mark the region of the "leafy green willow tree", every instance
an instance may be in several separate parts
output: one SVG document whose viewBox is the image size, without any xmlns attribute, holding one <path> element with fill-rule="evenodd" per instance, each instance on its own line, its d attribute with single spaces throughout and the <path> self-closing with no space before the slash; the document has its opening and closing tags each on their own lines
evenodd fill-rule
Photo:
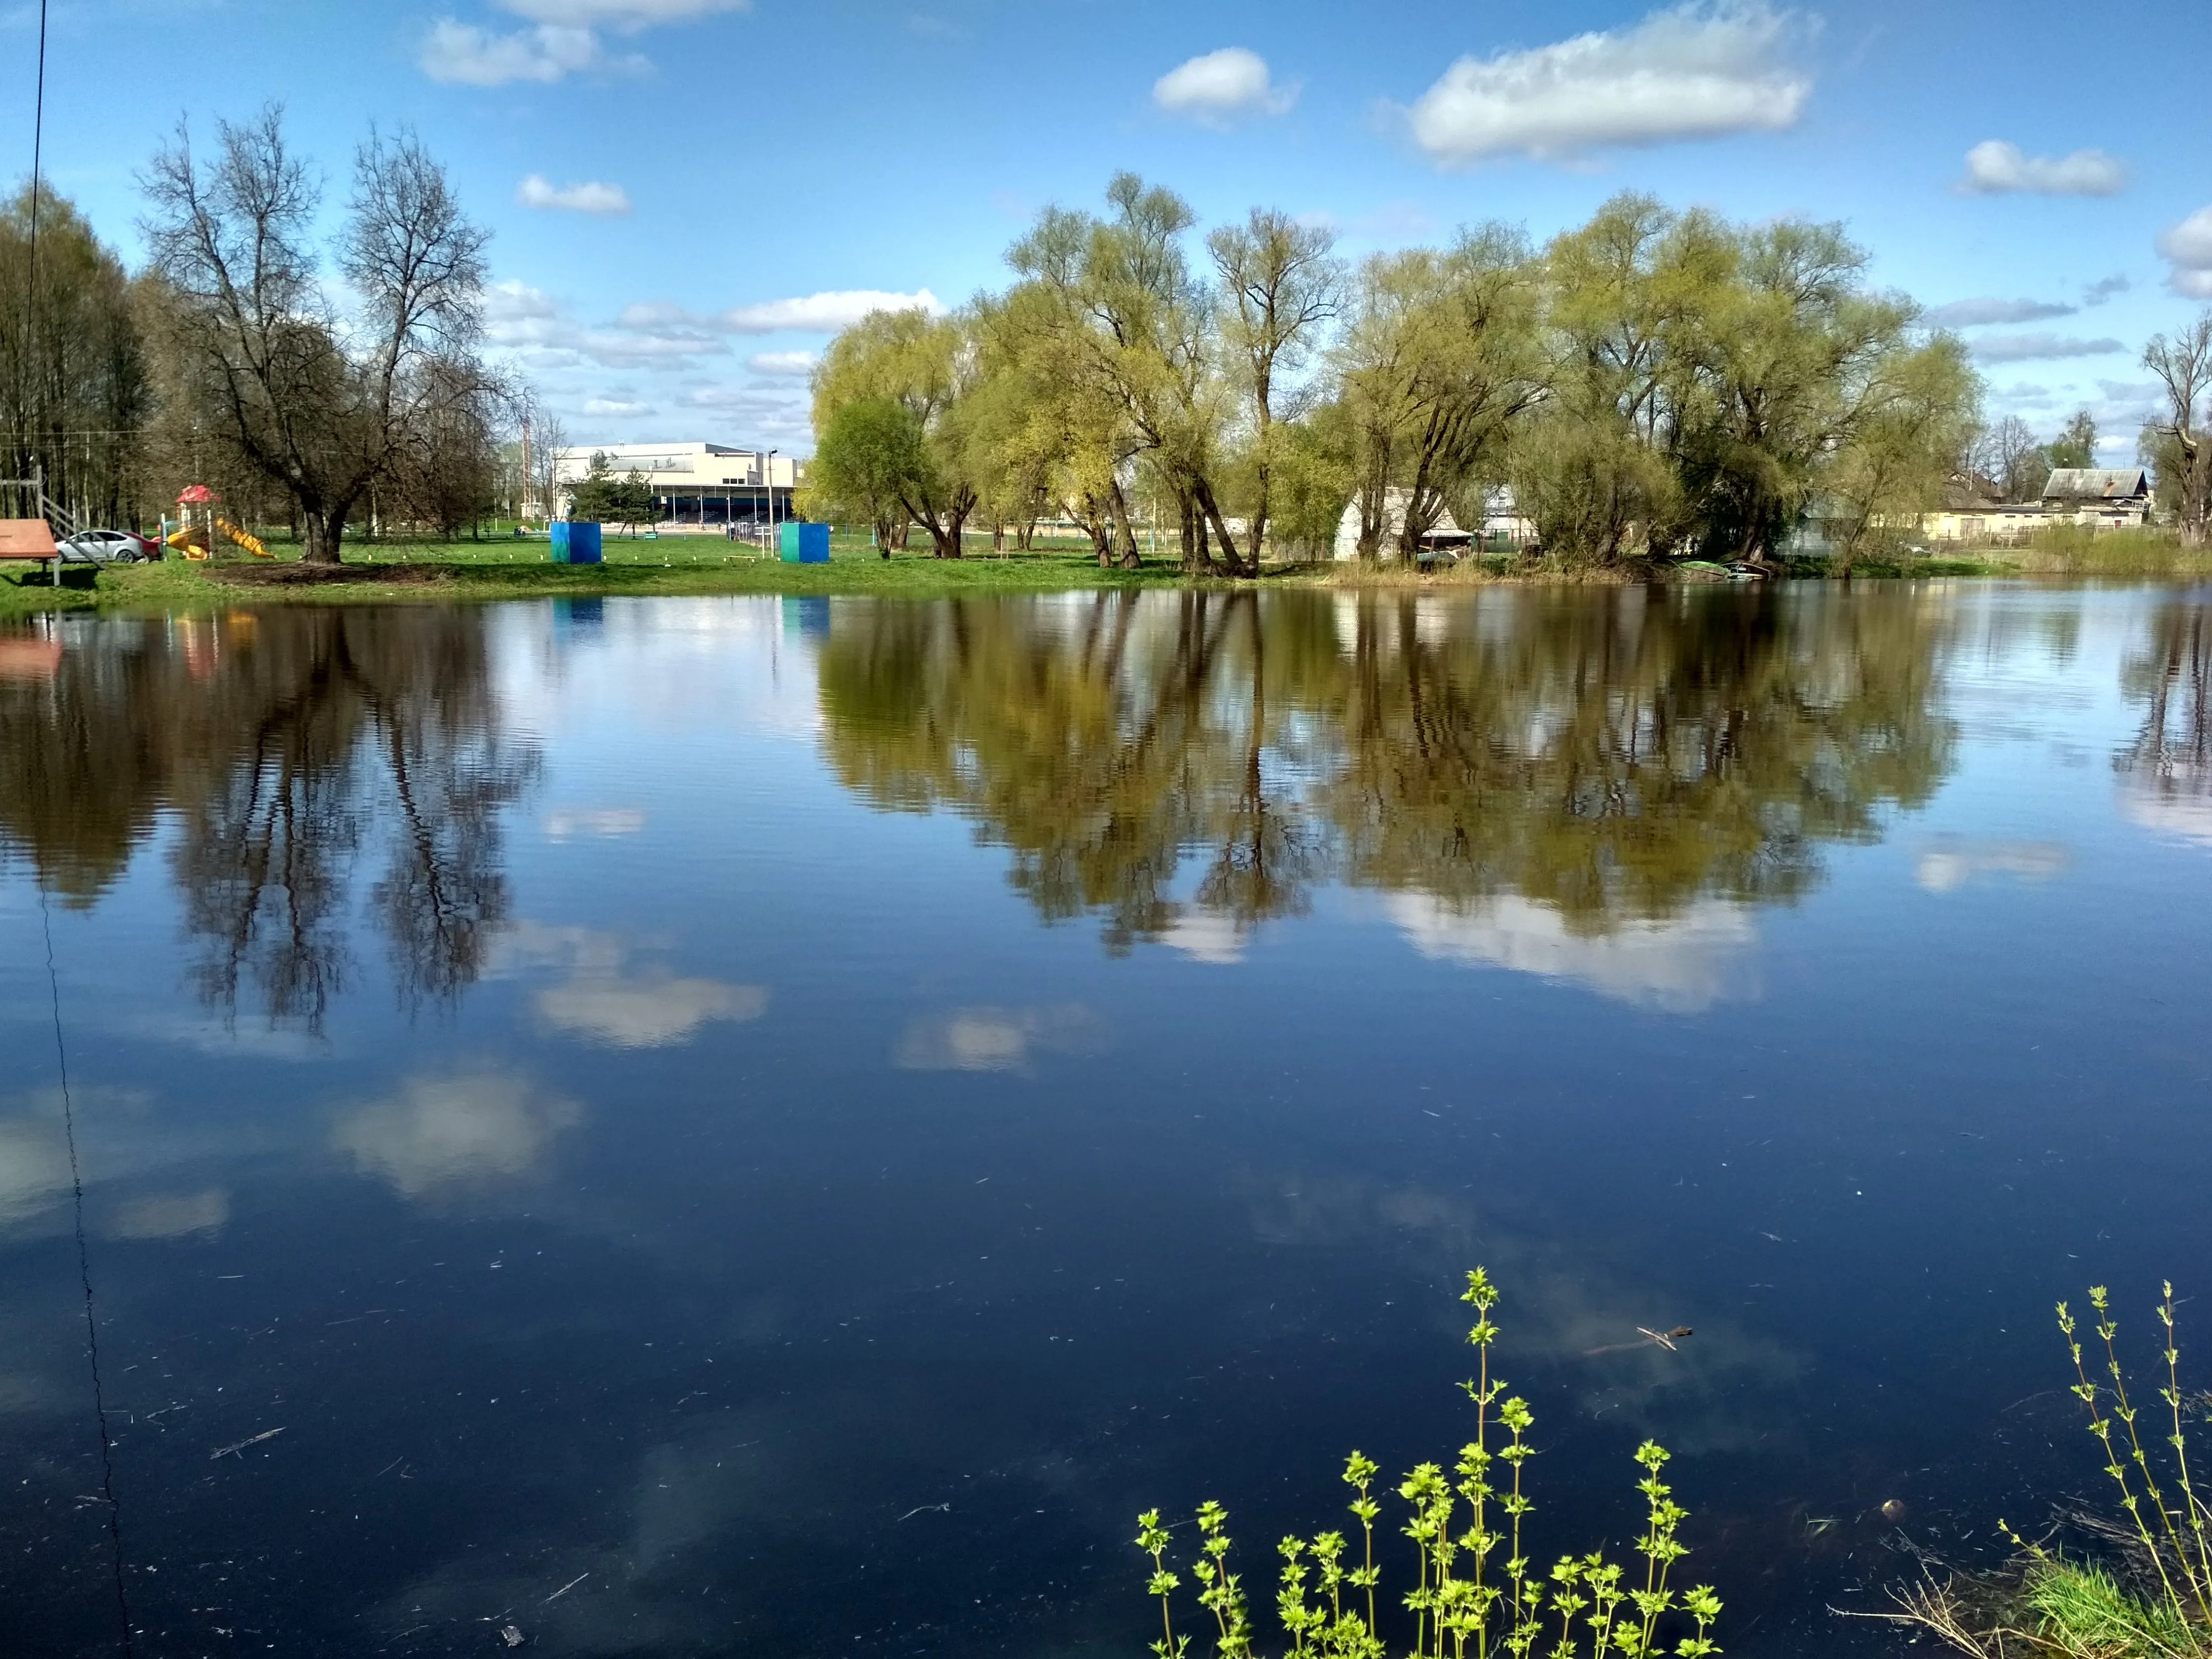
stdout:
<svg viewBox="0 0 2212 1659">
<path fill-rule="evenodd" d="M 1478 523 L 1491 488 L 1509 482 L 1549 557 L 1573 565 L 1685 554 L 1770 563 L 1803 520 L 1820 518 L 1850 559 L 1918 522 L 1959 463 L 1980 392 L 1954 339 L 1919 331 L 1913 306 L 1868 286 L 1867 256 L 1834 226 L 1794 221 L 1748 228 L 1625 193 L 1535 253 L 1515 230 L 1482 226 L 1449 245 L 1375 257 L 1348 275 L 1324 232 L 1265 210 L 1196 239 L 1196 216 L 1174 192 L 1125 173 L 1110 181 L 1103 215 L 1049 208 L 1008 253 L 1016 282 L 953 319 L 873 316 L 838 338 L 816 375 L 816 422 L 844 510 L 867 517 L 890 492 L 949 551 L 950 520 L 981 507 L 999 532 L 1053 511 L 1086 526 L 1103 562 L 1134 563 L 1137 502 L 1173 518 L 1185 571 L 1251 577 L 1268 550 L 1315 550 L 1352 504 L 1364 556 L 1413 558 L 1448 510 Z M 890 398 L 912 417 L 908 439 L 848 410 L 866 398 Z"/>
<path fill-rule="evenodd" d="M 887 401 L 902 411 L 908 436 L 900 436 L 880 414 L 841 435 L 856 440 L 866 431 L 873 447 L 864 473 L 887 488 L 906 517 L 929 532 L 935 557 L 962 557 L 965 524 L 978 505 L 977 467 L 969 433 L 979 375 L 974 316 L 935 317 L 919 310 L 872 312 L 836 337 L 813 373 L 813 422 L 817 434 L 830 433 L 841 410 L 863 401 Z M 863 505 L 880 532 L 886 521 L 876 517 L 878 496 L 843 497 L 846 506 Z M 832 454 L 830 477 L 852 478 L 848 458 Z"/>
<path fill-rule="evenodd" d="M 1344 268 L 1333 254 L 1334 235 L 1321 227 L 1301 223 L 1279 211 L 1254 209 L 1244 223 L 1214 229 L 1206 242 L 1214 266 L 1219 374 L 1227 389 L 1234 456 L 1226 459 L 1232 497 L 1243 510 L 1245 545 L 1241 553 L 1213 491 L 1204 489 L 1198 498 L 1233 570 L 1256 575 L 1285 450 L 1286 425 L 1310 403 L 1312 388 L 1298 377 L 1314 358 L 1323 331 L 1339 313 Z"/>
<path fill-rule="evenodd" d="M 1727 235 L 1730 268 L 1682 320 L 1679 352 L 1687 382 L 1678 418 L 1683 483 L 1698 507 L 1696 537 L 1708 557 L 1768 560 L 1824 483 L 1827 463 L 1858 441 L 1869 422 L 1894 404 L 1899 386 L 1911 381 L 1924 393 L 1962 386 L 1954 376 L 1911 375 L 1908 330 L 1917 312 L 1909 301 L 1866 293 L 1861 283 L 1869 257 L 1833 225 L 1786 222 Z M 1954 452 L 1952 428 L 1940 422 L 1928 441 L 1931 463 Z M 1957 348 L 1941 341 L 1923 349 L 1944 357 Z"/>
<path fill-rule="evenodd" d="M 921 424 L 908 407 L 890 396 L 859 397 L 837 405 L 817 432 L 816 455 L 809 470 L 804 507 L 811 514 L 854 518 L 871 526 L 880 557 L 887 559 L 902 541 L 907 518 L 902 491 L 923 465 Z"/>
<path fill-rule="evenodd" d="M 1072 392 L 1107 418 L 1115 465 L 1103 496 L 1119 538 L 1126 532 L 1132 467 L 1148 466 L 1176 509 L 1184 568 L 1239 574 L 1234 546 L 1225 547 L 1220 567 L 1212 557 L 1212 539 L 1220 518 L 1212 474 L 1228 428 L 1231 404 L 1209 366 L 1214 319 L 1210 296 L 1194 272 L 1180 240 L 1196 222 L 1189 206 L 1172 192 L 1123 173 L 1109 183 L 1105 218 L 1049 208 L 1010 252 L 1009 262 L 1036 295 L 1033 315 L 1051 337 L 1054 356 L 1069 379 Z"/>
<path fill-rule="evenodd" d="M 1449 251 L 1419 249 L 1370 258 L 1360 269 L 1349 316 L 1333 354 L 1360 520 L 1358 550 L 1367 559 L 1383 556 L 1385 538 L 1395 533 L 1395 556 L 1410 558 L 1449 505 L 1468 508 L 1469 487 L 1502 471 L 1504 443 L 1514 423 L 1544 398 L 1549 382 L 1538 331 L 1540 289 L 1527 247 L 1517 234 L 1495 225 L 1465 235 Z M 1393 491 L 1402 491 L 1402 510 L 1392 510 Z"/>
</svg>

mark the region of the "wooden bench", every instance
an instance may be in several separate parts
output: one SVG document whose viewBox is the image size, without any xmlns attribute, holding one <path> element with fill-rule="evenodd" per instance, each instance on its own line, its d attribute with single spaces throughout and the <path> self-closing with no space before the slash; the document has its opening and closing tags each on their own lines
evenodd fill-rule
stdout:
<svg viewBox="0 0 2212 1659">
<path fill-rule="evenodd" d="M 48 564 L 52 581 L 58 586 L 63 557 L 56 545 L 51 527 L 44 519 L 0 519 L 0 561 L 29 561 Z"/>
</svg>

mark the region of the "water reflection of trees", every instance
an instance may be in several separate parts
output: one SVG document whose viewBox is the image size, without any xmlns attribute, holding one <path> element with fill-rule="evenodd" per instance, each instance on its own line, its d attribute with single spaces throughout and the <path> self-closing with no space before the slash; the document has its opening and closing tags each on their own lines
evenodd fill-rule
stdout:
<svg viewBox="0 0 2212 1659">
<path fill-rule="evenodd" d="M 2208 634 L 2206 607 L 2197 603 L 2173 602 L 2160 605 L 2152 615 L 2142 648 L 2124 661 L 2122 680 L 2124 692 L 2143 705 L 2143 717 L 2134 744 L 2121 757 L 2121 767 L 2144 787 L 2162 793 L 2199 793 L 2212 787 L 2212 634 Z"/>
<path fill-rule="evenodd" d="M 183 897 L 194 984 L 211 1004 L 234 1008 L 247 998 L 273 1017 L 318 1024 L 352 972 L 351 925 L 364 908 L 384 940 L 402 1000 L 451 997 L 471 981 L 507 904 L 500 816 L 532 778 L 537 757 L 501 733 L 489 684 L 482 615 L 429 609 L 286 611 L 106 624 L 75 635 L 44 683 L 0 688 L 0 837 L 28 857 L 50 889 L 88 903 L 118 877 L 161 814 L 174 814 L 171 868 Z M 381 856 L 364 906 L 356 906 L 355 878 L 363 854 Z"/>
<path fill-rule="evenodd" d="M 1751 902 L 1788 900 L 1818 879 L 1822 843 L 1873 838 L 1886 807 L 1923 802 L 1948 769 L 1952 735 L 1932 696 L 1948 633 L 1940 614 L 1912 592 L 1497 592 L 1470 600 L 1395 594 L 1109 593 L 1069 599 L 857 607 L 838 611 L 820 663 L 828 755 L 845 782 L 882 806 L 957 808 L 1012 854 L 1012 882 L 1049 918 L 1100 912 L 1109 946 L 1166 935 L 1200 917 L 1238 931 L 1301 908 L 1318 878 L 1427 894 L 1456 907 L 1510 893 L 1549 907 L 1580 932 L 1677 915 L 1700 896 Z"/>
<path fill-rule="evenodd" d="M 2143 708 L 2135 740 L 2116 759 L 2123 786 L 2132 798 L 2134 815 L 2142 821 L 2200 838 L 2212 838 L 2212 630 L 2207 628 L 2207 607 L 2202 603 L 2177 600 L 2158 605 L 2149 618 L 2142 647 L 2123 662 L 2122 691 Z"/>
</svg>

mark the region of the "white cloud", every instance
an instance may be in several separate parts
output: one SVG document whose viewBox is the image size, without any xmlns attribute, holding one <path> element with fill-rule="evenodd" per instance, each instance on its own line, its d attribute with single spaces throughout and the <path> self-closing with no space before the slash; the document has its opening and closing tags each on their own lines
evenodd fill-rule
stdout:
<svg viewBox="0 0 2212 1659">
<path fill-rule="evenodd" d="M 732 308 L 714 319 L 719 326 L 736 333 L 763 333 L 784 331 L 834 333 L 854 324 L 873 311 L 921 310 L 933 316 L 944 315 L 947 308 L 927 289 L 908 294 L 870 290 L 830 291 Z"/>
<path fill-rule="evenodd" d="M 123 1202 L 102 1229 L 108 1237 L 122 1239 L 172 1238 L 221 1230 L 230 1217 L 230 1197 L 228 1189 L 217 1188 L 193 1193 L 145 1194 Z"/>
<path fill-rule="evenodd" d="M 636 368 L 728 353 L 727 343 L 716 336 L 687 326 L 652 327 L 623 325 L 613 330 L 587 328 L 577 321 L 556 297 L 512 278 L 493 284 L 485 293 L 485 333 L 488 342 L 545 369 L 582 367 L 586 362 L 613 368 Z"/>
<path fill-rule="evenodd" d="M 2103 303 L 2116 295 L 2128 291 L 2132 284 L 2125 273 L 2118 273 L 2087 285 L 2084 289 L 2082 303 L 2086 306 L 2094 306 Z"/>
<path fill-rule="evenodd" d="M 707 15 L 750 9 L 750 0 L 497 0 L 503 9 L 538 24 L 587 28 L 605 27 L 623 33 L 633 33 L 658 25 L 690 21 Z"/>
<path fill-rule="evenodd" d="M 1929 326 L 1940 328 L 1962 328 L 1993 324 L 2017 324 L 2046 319 L 2074 314 L 2077 307 L 2062 303 L 2036 301 L 2027 299 L 2006 300 L 1991 297 L 1978 297 L 1952 302 L 1928 310 L 1921 319 Z"/>
<path fill-rule="evenodd" d="M 619 313 L 616 325 L 627 330 L 765 333 L 786 331 L 833 333 L 849 326 L 872 313 L 921 310 L 933 316 L 944 315 L 947 308 L 927 289 L 908 295 L 877 290 L 841 290 L 774 300 L 710 313 L 697 313 L 668 302 L 633 303 Z"/>
<path fill-rule="evenodd" d="M 526 177 L 518 186 L 517 199 L 521 204 L 536 209 L 568 210 L 592 215 L 625 215 L 631 211 L 632 203 L 620 185 L 596 181 L 585 181 L 565 186 L 555 186 L 542 174 L 533 173 Z"/>
<path fill-rule="evenodd" d="M 70 1189 L 70 1180 L 66 1143 L 61 1123 L 57 1120 L 25 1114 L 0 1118 L 0 1227 L 8 1226 L 38 1212 Z"/>
<path fill-rule="evenodd" d="M 654 405 L 633 398 L 599 396 L 588 398 L 582 406 L 582 412 L 587 416 L 616 419 L 638 418 L 658 413 Z"/>
<path fill-rule="evenodd" d="M 1967 193 L 2031 192 L 2046 194 L 2106 196 L 2118 193 L 2124 187 L 2128 175 L 2123 163 L 2100 149 L 2084 149 L 2056 159 L 2026 155 L 2018 147 L 2006 141 L 1989 140 L 1972 147 L 1965 157 L 1966 173 L 1958 188 Z"/>
<path fill-rule="evenodd" d="M 1506 896 L 1462 908 L 1432 896 L 1405 892 L 1387 896 L 1384 908 L 1417 951 L 1425 957 L 1471 965 L 1493 965 L 1549 978 L 1577 981 L 1605 997 L 1677 1012 L 1698 1012 L 1717 1001 L 1755 1000 L 1759 994 L 1756 959 L 1757 933 L 1747 907 L 1716 899 L 1700 899 L 1672 918 L 1626 922 L 1598 934 L 1576 932 L 1556 909 L 1517 896 Z"/>
<path fill-rule="evenodd" d="M 745 360 L 747 368 L 756 374 L 776 376 L 805 376 L 811 373 L 816 362 L 815 355 L 803 350 L 756 353 Z"/>
<path fill-rule="evenodd" d="M 1992 362 L 2012 362 L 2102 355 L 2124 349 L 2123 341 L 2110 337 L 2087 338 L 2039 331 L 2015 334 L 1984 336 L 1974 343 L 1972 353 L 1979 360 Z"/>
<path fill-rule="evenodd" d="M 581 976 L 538 992 L 533 1001 L 539 1016 L 551 1024 L 596 1042 L 619 1048 L 660 1047 L 686 1041 L 702 1024 L 714 1020 L 745 1022 L 758 1018 L 766 1010 L 769 994 L 764 987 L 728 984 L 705 979 L 654 976 L 628 978 L 611 975 L 599 977 Z"/>
<path fill-rule="evenodd" d="M 1297 86 L 1276 86 L 1265 60 L 1247 48 L 1230 47 L 1193 58 L 1158 78 L 1151 94 L 1155 106 L 1169 113 L 1188 116 L 1212 125 L 1256 114 L 1281 115 L 1296 102 Z"/>
<path fill-rule="evenodd" d="M 1233 918 L 1208 913 L 1179 915 L 1161 934 L 1161 942 L 1192 959 L 1214 965 L 1231 965 L 1243 959 L 1248 938 Z"/>
<path fill-rule="evenodd" d="M 975 1007 L 916 1020 L 908 1027 L 893 1054 L 895 1064 L 908 1069 L 1015 1070 L 1026 1068 L 1033 1050 L 1076 1054 L 1090 1052 L 1103 1045 L 1103 1028 L 1096 1015 L 1079 1005 L 1044 1008 Z"/>
<path fill-rule="evenodd" d="M 638 56 L 609 57 L 598 37 L 602 29 L 629 35 L 662 24 L 688 21 L 710 14 L 745 9 L 750 0 L 497 0 L 503 9 L 533 26 L 502 33 L 447 17 L 435 21 L 418 52 L 418 64 L 431 78 L 445 82 L 489 87 L 516 82 L 553 82 L 579 72 L 640 73 L 650 71 L 651 64 Z"/>
<path fill-rule="evenodd" d="M 573 1102 L 538 1098 L 520 1079 L 486 1073 L 412 1079 L 392 1099 L 361 1109 L 336 1122 L 331 1133 L 331 1146 L 348 1158 L 362 1174 L 380 1176 L 405 1197 L 416 1198 L 441 1187 L 526 1177 L 540 1172 L 554 1139 L 579 1121 L 582 1113 Z"/>
<path fill-rule="evenodd" d="M 2118 791 L 2121 812 L 2129 822 L 2164 837 L 2212 847 L 2212 772 L 2194 764 L 2183 764 L 2165 776 L 2124 777 Z"/>
<path fill-rule="evenodd" d="M 2170 263 L 2169 286 L 2176 292 L 2191 298 L 2212 298 L 2212 205 L 2199 210 L 2162 232 L 2156 240 L 2156 251 Z"/>
<path fill-rule="evenodd" d="M 708 1020 L 748 1022 L 764 1014 L 769 997 L 768 988 L 675 976 L 664 969 L 627 971 L 632 949 L 619 935 L 589 928 L 550 926 L 526 920 L 505 927 L 495 934 L 485 971 L 487 978 L 565 969 L 565 982 L 540 989 L 532 999 L 538 1014 L 545 1023 L 595 1042 L 618 1047 L 656 1047 L 684 1041 Z"/>
<path fill-rule="evenodd" d="M 647 814 L 643 809 L 563 807 L 553 809 L 544 821 L 543 830 L 548 840 L 562 843 L 579 836 L 605 839 L 639 834 L 647 825 Z"/>
<path fill-rule="evenodd" d="M 1547 160 L 1571 159 L 1603 145 L 1640 145 L 1787 128 L 1796 124 L 1812 88 L 1811 76 L 1789 61 L 1788 49 L 1798 30 L 1791 14 L 1773 12 L 1760 0 L 1736 3 L 1689 4 L 1655 13 L 1626 31 L 1589 33 L 1550 46 L 1460 59 L 1407 112 L 1412 134 L 1420 148 L 1442 166 L 1463 166 L 1492 156 L 1517 154 Z"/>
<path fill-rule="evenodd" d="M 1923 850 L 1915 865 L 1915 881 L 1923 890 L 1938 894 L 1951 892 L 1984 875 L 2002 874 L 2030 882 L 2042 882 L 2064 872 L 2070 863 L 2069 848 L 2060 843 L 2000 841 L 1972 841 L 1946 836 Z"/>
<path fill-rule="evenodd" d="M 418 64 L 434 81 L 490 88 L 518 81 L 552 83 L 570 74 L 600 66 L 604 61 L 596 36 L 588 29 L 550 26 L 500 34 L 448 18 L 435 21 L 418 52 Z"/>
</svg>

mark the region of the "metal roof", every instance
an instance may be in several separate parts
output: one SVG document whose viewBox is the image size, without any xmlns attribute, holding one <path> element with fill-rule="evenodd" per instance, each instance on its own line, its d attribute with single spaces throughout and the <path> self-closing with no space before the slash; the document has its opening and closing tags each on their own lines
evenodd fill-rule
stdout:
<svg viewBox="0 0 2212 1659">
<path fill-rule="evenodd" d="M 2118 469 L 2069 468 L 2051 471 L 2043 493 L 2045 498 L 2075 499 L 2093 498 L 2108 500 L 2148 497 L 2151 491 L 2147 471 L 2141 467 Z"/>
</svg>

